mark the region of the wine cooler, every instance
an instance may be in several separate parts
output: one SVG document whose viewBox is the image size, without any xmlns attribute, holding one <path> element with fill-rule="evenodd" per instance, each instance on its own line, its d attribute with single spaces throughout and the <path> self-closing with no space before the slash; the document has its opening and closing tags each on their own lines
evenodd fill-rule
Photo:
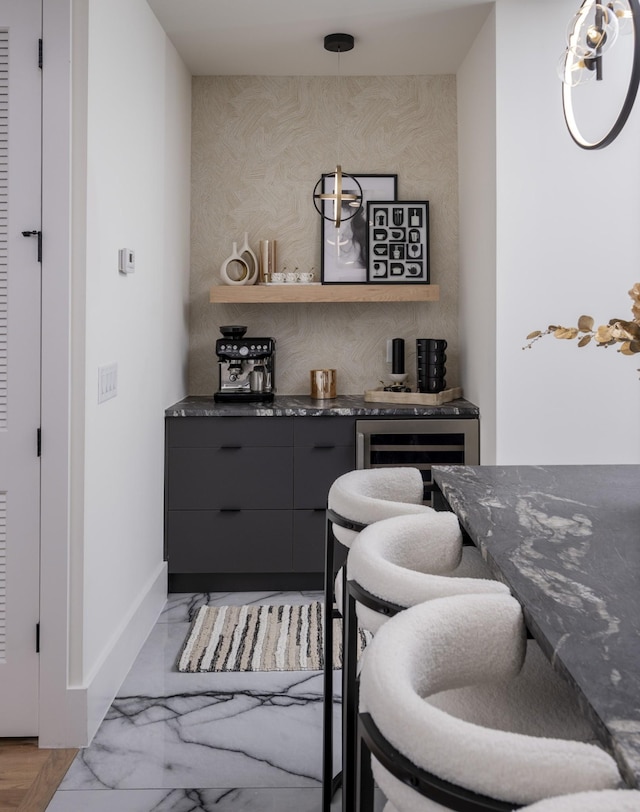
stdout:
<svg viewBox="0 0 640 812">
<path fill-rule="evenodd" d="M 452 419 L 423 419 L 416 420 L 406 419 L 356 420 L 356 465 L 359 469 L 404 466 L 416 467 L 421 471 L 424 483 L 424 503 L 438 509 L 443 509 L 446 505 L 438 487 L 432 480 L 431 469 L 433 465 L 446 464 L 479 465 L 479 424 L 477 419 L 456 418 Z"/>
</svg>

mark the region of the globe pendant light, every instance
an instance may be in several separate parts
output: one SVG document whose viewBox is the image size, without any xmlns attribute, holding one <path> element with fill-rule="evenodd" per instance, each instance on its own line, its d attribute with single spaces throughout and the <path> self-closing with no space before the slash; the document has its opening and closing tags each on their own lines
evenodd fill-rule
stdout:
<svg viewBox="0 0 640 812">
<path fill-rule="evenodd" d="M 320 215 L 334 224 L 335 228 L 339 229 L 342 222 L 352 219 L 362 208 L 363 195 L 361 185 L 353 175 L 343 171 L 339 163 L 334 172 L 322 176 L 314 188 L 313 197 L 314 206 Z M 354 45 L 354 37 L 347 34 L 338 33 L 325 36 L 324 41 L 325 50 L 338 53 L 338 75 L 340 75 L 340 54 L 353 49 Z M 354 187 L 348 192 L 344 192 L 343 179 L 347 177 Z M 341 213 L 343 204 L 349 206 L 349 214 L 345 216 Z M 324 190 L 331 187 L 331 191 Z"/>
</svg>

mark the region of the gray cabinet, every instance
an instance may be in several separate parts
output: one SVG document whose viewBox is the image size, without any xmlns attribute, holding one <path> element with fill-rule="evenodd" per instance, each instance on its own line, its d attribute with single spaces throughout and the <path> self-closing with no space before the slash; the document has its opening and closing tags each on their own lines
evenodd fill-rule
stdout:
<svg viewBox="0 0 640 812">
<path fill-rule="evenodd" d="M 241 446 L 232 448 L 174 448 L 170 450 L 171 462 L 169 477 L 169 509 L 195 510 L 212 508 L 223 509 L 239 508 L 252 510 L 281 508 L 290 510 L 293 506 L 293 450 L 292 446 L 260 447 Z"/>
<path fill-rule="evenodd" d="M 186 417 L 166 418 L 166 448 L 165 543 L 171 591 L 189 590 L 318 588 L 322 583 L 326 502 L 329 486 L 338 476 L 355 467 L 355 417 L 248 417 Z"/>
<path fill-rule="evenodd" d="M 360 410 L 358 415 L 222 415 L 166 416 L 165 545 L 171 591 L 320 589 L 324 564 L 325 513 L 328 490 L 338 476 L 357 467 L 363 468 L 408 465 L 420 468 L 425 484 L 425 502 L 440 508 L 438 492 L 431 480 L 432 464 L 478 464 L 478 411 L 471 404 L 467 414 L 432 414 L 404 419 L 395 414 L 377 415 L 374 420 Z"/>
<path fill-rule="evenodd" d="M 286 572 L 291 570 L 292 524 L 290 510 L 211 510 L 168 510 L 169 572 L 188 574 L 217 573 L 245 573 Z"/>
<path fill-rule="evenodd" d="M 343 417 L 319 418 L 315 417 L 296 417 L 294 421 L 293 543 L 292 562 L 294 572 L 324 573 L 325 514 L 328 490 L 337 477 L 355 468 L 355 417 Z"/>
</svg>

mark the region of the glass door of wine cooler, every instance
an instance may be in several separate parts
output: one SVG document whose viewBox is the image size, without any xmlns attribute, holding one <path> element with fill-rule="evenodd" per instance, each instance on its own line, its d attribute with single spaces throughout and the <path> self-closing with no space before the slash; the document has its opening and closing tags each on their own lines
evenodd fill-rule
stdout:
<svg viewBox="0 0 640 812">
<path fill-rule="evenodd" d="M 421 419 L 356 420 L 356 468 L 375 468 L 405 466 L 416 467 L 421 471 L 424 483 L 424 503 L 439 509 L 445 508 L 444 500 L 437 486 L 432 480 L 431 469 L 433 465 L 444 464 L 479 465 L 479 424 L 477 419 L 454 418 L 450 419 L 427 418 Z"/>
</svg>

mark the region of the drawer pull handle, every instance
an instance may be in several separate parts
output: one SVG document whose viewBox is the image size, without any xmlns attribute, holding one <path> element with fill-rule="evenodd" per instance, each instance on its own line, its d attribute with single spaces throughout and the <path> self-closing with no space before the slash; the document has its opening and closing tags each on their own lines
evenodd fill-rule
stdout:
<svg viewBox="0 0 640 812">
<path fill-rule="evenodd" d="M 335 449 L 335 445 L 326 444 L 324 445 L 316 445 L 315 444 L 314 449 L 322 450 L 326 450 Z"/>
<path fill-rule="evenodd" d="M 241 512 L 241 508 L 221 508 L 219 512 L 224 513 L 236 513 Z"/>
<path fill-rule="evenodd" d="M 238 450 L 243 448 L 243 446 L 241 445 L 223 445 L 219 448 L 221 448 L 221 450 Z"/>
</svg>

